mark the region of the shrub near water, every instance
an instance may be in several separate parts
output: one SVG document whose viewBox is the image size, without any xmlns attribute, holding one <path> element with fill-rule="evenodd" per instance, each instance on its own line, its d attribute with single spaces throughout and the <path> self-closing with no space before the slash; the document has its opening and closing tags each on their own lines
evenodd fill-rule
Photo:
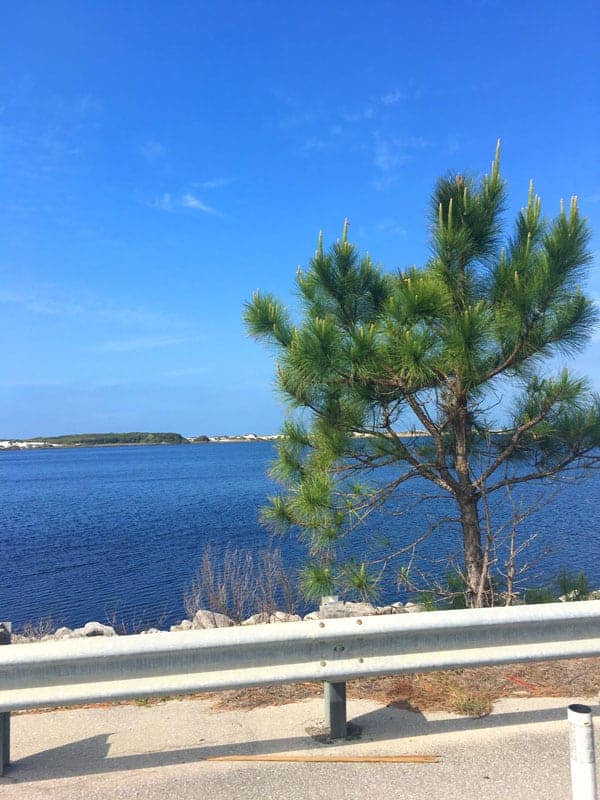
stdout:
<svg viewBox="0 0 600 800">
<path fill-rule="evenodd" d="M 535 604 L 553 602 L 560 599 L 567 602 L 582 601 L 590 598 L 590 594 L 589 581 L 586 573 L 583 571 L 576 573 L 571 572 L 567 569 L 563 568 L 554 582 L 553 586 L 540 587 L 527 590 L 525 594 L 525 602 L 528 604 Z"/>
<path fill-rule="evenodd" d="M 199 609 L 205 609 L 227 616 L 238 624 L 253 614 L 262 613 L 271 614 L 278 610 L 291 614 L 296 613 L 297 597 L 294 579 L 286 570 L 279 550 L 266 549 L 255 554 L 245 549 L 226 548 L 224 552 L 218 554 L 209 544 L 204 550 L 197 570 L 184 594 L 184 607 L 191 620 Z"/>
</svg>

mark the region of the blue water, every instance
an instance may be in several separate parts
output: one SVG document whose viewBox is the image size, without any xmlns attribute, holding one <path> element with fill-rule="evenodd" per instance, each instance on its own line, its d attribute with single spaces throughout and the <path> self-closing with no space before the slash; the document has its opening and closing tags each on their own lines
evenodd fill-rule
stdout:
<svg viewBox="0 0 600 800">
<path fill-rule="evenodd" d="M 15 625 L 50 616 L 56 624 L 79 625 L 90 619 L 123 621 L 129 624 L 171 623 L 184 617 L 183 594 L 196 569 L 204 547 L 210 543 L 218 553 L 228 546 L 258 549 L 268 546 L 272 537 L 258 523 L 258 510 L 275 488 L 265 473 L 275 454 L 271 443 L 182 446 L 88 448 L 0 453 L 0 551 L 2 567 L 0 582 L 0 619 L 11 619 Z M 586 569 L 593 587 L 600 586 L 600 474 L 582 483 L 566 485 L 551 505 L 543 505 L 523 526 L 522 536 L 537 530 L 538 535 L 523 557 L 532 562 L 530 584 L 551 579 L 563 565 L 573 570 Z M 385 539 L 393 545 L 409 542 L 450 507 L 438 500 L 412 509 L 413 497 L 396 502 L 395 512 L 410 508 L 401 515 L 379 515 L 370 520 L 364 537 L 358 537 L 354 555 L 362 557 L 365 546 L 373 555 L 382 555 Z M 424 542 L 414 563 L 415 576 L 420 569 L 444 575 L 448 558 L 460 556 L 460 539 L 452 524 Z M 280 542 L 287 566 L 294 569 L 303 561 L 304 547 L 292 538 Z M 394 572 L 390 570 L 381 601 L 397 599 Z M 530 487 L 515 500 L 536 498 L 540 490 Z"/>
</svg>

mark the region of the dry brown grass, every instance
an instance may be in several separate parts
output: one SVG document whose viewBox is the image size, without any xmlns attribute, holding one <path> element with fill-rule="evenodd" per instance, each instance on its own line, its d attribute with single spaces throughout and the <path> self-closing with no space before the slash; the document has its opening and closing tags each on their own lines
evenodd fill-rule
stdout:
<svg viewBox="0 0 600 800">
<path fill-rule="evenodd" d="M 360 699 L 373 699 L 386 705 L 399 707 L 415 711 L 448 711 L 468 716 L 483 716 L 490 713 L 494 702 L 499 698 L 515 696 L 542 697 L 554 696 L 575 697 L 595 696 L 600 690 L 600 657 L 548 662 L 538 662 L 424 673 L 401 676 L 355 680 L 348 683 L 348 697 Z M 227 691 L 210 695 L 213 708 L 217 710 L 249 710 L 257 707 L 289 703 L 320 695 L 323 690 L 321 684 L 304 683 L 290 686 L 269 686 Z"/>
</svg>

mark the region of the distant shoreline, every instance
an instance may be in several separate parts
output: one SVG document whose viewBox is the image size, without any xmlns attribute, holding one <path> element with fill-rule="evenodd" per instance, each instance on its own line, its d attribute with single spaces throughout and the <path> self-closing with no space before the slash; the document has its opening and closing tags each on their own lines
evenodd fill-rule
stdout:
<svg viewBox="0 0 600 800">
<path fill-rule="evenodd" d="M 258 435 L 254 434 L 185 437 L 178 434 L 171 434 L 167 436 L 177 436 L 178 440 L 159 440 L 160 434 L 149 434 L 143 436 L 156 437 L 149 441 L 131 441 L 126 438 L 127 434 L 115 434 L 124 436 L 123 440 L 106 442 L 86 441 L 88 437 L 114 436 L 111 434 L 82 434 L 80 441 L 77 435 L 61 437 L 40 437 L 33 439 L 10 439 L 0 440 L 0 452 L 7 452 L 91 447 L 98 448 L 104 448 L 130 446 L 157 447 L 155 446 L 175 445 L 229 444 L 261 442 L 272 442 L 284 438 L 283 434 Z M 411 438 L 427 436 L 427 432 L 399 432 L 398 436 L 405 438 Z M 356 434 L 356 438 L 369 438 L 369 434 Z M 60 442 L 62 438 L 73 441 Z"/>
<path fill-rule="evenodd" d="M 104 443 L 81 442 L 59 443 L 41 439 L 31 440 L 0 440 L 0 451 L 20 451 L 89 448 L 135 447 L 134 446 L 148 447 L 194 445 L 218 443 L 239 443 L 276 441 L 282 435 L 269 435 L 267 436 L 223 436 L 202 438 L 196 437 L 184 437 L 183 441 L 176 442 L 168 441 L 153 441 L 149 442 L 131 441 L 120 441 Z"/>
<path fill-rule="evenodd" d="M 124 438 L 123 440 L 106 442 L 86 441 L 83 437 L 89 435 L 82 435 L 82 441 L 73 441 L 61 442 L 55 440 L 63 437 L 53 437 L 30 439 L 12 439 L 0 440 L 0 452 L 7 451 L 41 450 L 91 447 L 98 448 L 140 446 L 146 447 L 155 446 L 224 443 L 270 442 L 282 438 L 281 434 L 258 436 L 254 434 L 244 434 L 246 435 L 218 436 L 208 436 L 186 437 L 180 436 L 179 440 L 172 441 L 156 439 L 151 441 L 130 441 Z M 77 439 L 73 436 L 68 438 Z"/>
</svg>

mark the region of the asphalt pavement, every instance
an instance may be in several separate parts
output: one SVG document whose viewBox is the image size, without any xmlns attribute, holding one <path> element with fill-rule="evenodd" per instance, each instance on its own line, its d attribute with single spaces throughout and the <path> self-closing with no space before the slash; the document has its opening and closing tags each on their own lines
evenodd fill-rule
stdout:
<svg viewBox="0 0 600 800">
<path fill-rule="evenodd" d="M 353 741 L 323 744 L 308 734 L 323 721 L 323 708 L 320 699 L 247 711 L 214 711 L 208 699 L 176 700 L 150 706 L 130 705 L 19 714 L 12 718 L 12 761 L 0 783 L 0 800 L 119 800 L 127 798 L 194 800 L 359 800 L 454 800 L 571 800 L 566 705 L 577 700 L 593 704 L 597 751 L 600 740 L 598 698 L 514 698 L 497 702 L 491 715 L 477 720 L 443 713 L 422 714 L 365 701 L 349 701 L 349 718 L 362 729 L 361 736 Z M 218 762 L 209 759 L 225 755 L 272 755 L 317 756 L 438 755 L 440 762 L 417 764 Z"/>
</svg>

